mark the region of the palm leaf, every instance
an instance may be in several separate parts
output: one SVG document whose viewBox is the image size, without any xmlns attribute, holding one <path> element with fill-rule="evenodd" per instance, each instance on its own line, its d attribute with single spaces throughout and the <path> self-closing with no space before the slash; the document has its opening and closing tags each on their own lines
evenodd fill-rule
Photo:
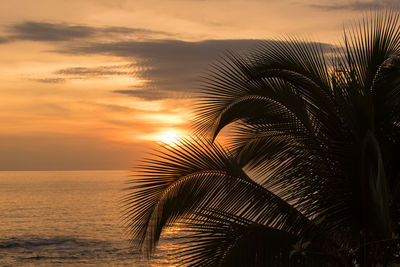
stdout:
<svg viewBox="0 0 400 267">
<path fill-rule="evenodd" d="M 179 261 L 182 265 L 195 266 L 228 266 L 232 267 L 237 266 L 271 266 L 278 265 L 283 266 L 289 264 L 289 254 L 292 249 L 292 245 L 297 241 L 297 237 L 290 234 L 284 231 L 275 229 L 238 216 L 216 211 L 201 214 L 196 221 L 190 221 L 187 225 L 189 233 L 188 239 L 183 243 L 184 247 L 177 254 Z"/>
<path fill-rule="evenodd" d="M 301 234 L 311 230 L 315 227 L 312 222 L 290 205 L 272 193 L 249 178 L 236 162 L 235 158 L 216 144 L 202 139 L 183 140 L 175 146 L 165 146 L 165 152 L 159 152 L 154 159 L 148 160 L 141 168 L 139 177 L 131 181 L 132 185 L 128 188 L 129 192 L 124 200 L 126 210 L 125 214 L 128 228 L 137 247 L 142 247 L 146 255 L 150 255 L 154 249 L 164 227 L 172 225 L 179 218 L 183 216 L 189 216 L 205 208 L 218 208 L 230 213 L 259 219 L 262 223 L 294 233 Z"/>
<path fill-rule="evenodd" d="M 301 238 L 288 232 L 264 225 L 257 220 L 251 220 L 242 216 L 238 216 L 218 210 L 208 210 L 203 212 L 194 220 L 190 220 L 186 223 L 188 235 L 182 243 L 183 247 L 175 255 L 179 260 L 179 264 L 190 266 L 246 266 L 250 267 L 257 266 L 319 266 L 335 260 L 335 256 L 324 253 L 320 244 L 307 241 L 305 242 L 310 245 L 307 250 L 309 256 L 307 261 L 302 257 L 290 257 L 293 251 L 294 246 Z M 306 249 L 302 251 L 305 253 Z"/>
</svg>

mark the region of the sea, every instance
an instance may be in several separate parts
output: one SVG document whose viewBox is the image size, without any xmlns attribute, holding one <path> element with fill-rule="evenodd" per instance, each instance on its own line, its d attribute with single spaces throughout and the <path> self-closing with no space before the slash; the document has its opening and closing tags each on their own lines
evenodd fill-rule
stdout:
<svg viewBox="0 0 400 267">
<path fill-rule="evenodd" d="M 136 266 L 140 267 L 159 266 L 174 266 L 172 259 L 168 255 L 176 249 L 173 230 L 165 232 L 160 242 L 156 253 L 151 261 L 144 258 L 136 251 L 131 248 L 127 234 L 122 223 L 122 211 L 120 202 L 127 180 L 131 179 L 129 171 L 16 171 L 14 172 L 0 172 L 0 266 Z"/>
</svg>

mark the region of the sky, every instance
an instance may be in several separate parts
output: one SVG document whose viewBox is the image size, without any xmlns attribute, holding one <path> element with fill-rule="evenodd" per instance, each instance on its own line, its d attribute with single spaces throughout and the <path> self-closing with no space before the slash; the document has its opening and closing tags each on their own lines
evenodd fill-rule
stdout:
<svg viewBox="0 0 400 267">
<path fill-rule="evenodd" d="M 292 36 L 322 43 L 329 47 L 340 44 L 343 27 L 372 9 L 383 8 L 399 8 L 398 0 L 207 0 L 68 0 L 0 0 L 0 170 L 57 170 L 128 169 L 135 165 L 160 141 L 169 141 L 177 136 L 189 136 L 195 98 L 200 86 L 201 79 L 213 63 L 223 56 L 226 51 L 245 53 L 255 47 L 263 40 L 283 39 Z"/>
</svg>

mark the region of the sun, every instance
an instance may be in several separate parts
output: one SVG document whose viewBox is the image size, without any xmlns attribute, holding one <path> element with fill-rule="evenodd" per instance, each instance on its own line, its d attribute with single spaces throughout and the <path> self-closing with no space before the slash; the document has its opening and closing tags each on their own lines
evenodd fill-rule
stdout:
<svg viewBox="0 0 400 267">
<path fill-rule="evenodd" d="M 178 141 L 180 137 L 177 133 L 176 131 L 170 130 L 169 131 L 165 131 L 160 134 L 162 135 L 157 136 L 157 139 L 162 142 L 169 145 L 172 145 L 176 143 L 176 141 Z"/>
</svg>

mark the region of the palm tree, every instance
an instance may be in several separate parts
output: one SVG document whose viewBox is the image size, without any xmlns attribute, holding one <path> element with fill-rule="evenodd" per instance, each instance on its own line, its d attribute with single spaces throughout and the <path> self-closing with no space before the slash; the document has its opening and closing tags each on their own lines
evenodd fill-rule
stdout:
<svg viewBox="0 0 400 267">
<path fill-rule="evenodd" d="M 202 266 L 364 266 L 386 265 L 400 261 L 398 236 L 400 232 L 400 39 L 399 13 L 392 11 L 381 11 L 370 15 L 344 31 L 344 40 L 341 46 L 327 50 L 326 45 L 292 38 L 284 41 L 267 41 L 244 57 L 230 53 L 213 67 L 206 79 L 202 95 L 196 108 L 197 135 L 190 139 L 182 139 L 173 146 L 164 146 L 140 167 L 129 188 L 125 200 L 127 225 L 134 245 L 148 256 L 152 254 L 164 228 L 182 224 L 190 233 L 176 253 L 176 260 L 183 265 Z M 227 125 L 230 130 L 228 148 L 224 148 L 214 140 Z"/>
</svg>

